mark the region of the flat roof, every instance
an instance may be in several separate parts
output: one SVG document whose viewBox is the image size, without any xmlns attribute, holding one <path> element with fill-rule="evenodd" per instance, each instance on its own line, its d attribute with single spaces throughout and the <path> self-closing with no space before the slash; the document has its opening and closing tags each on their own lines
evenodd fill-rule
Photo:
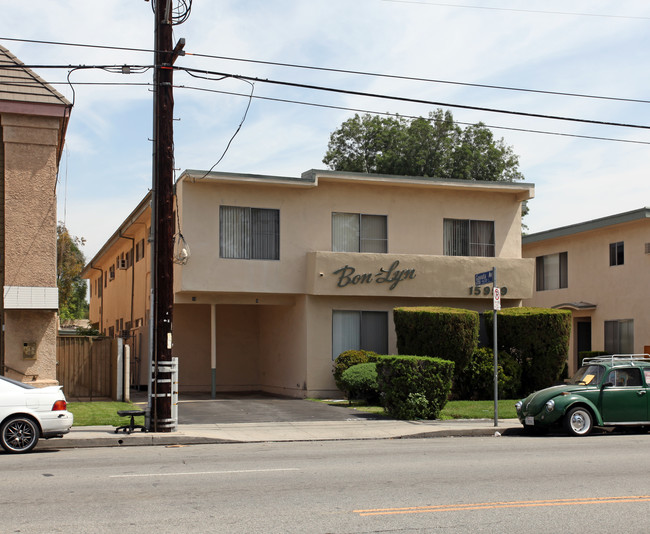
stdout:
<svg viewBox="0 0 650 534">
<path fill-rule="evenodd" d="M 299 177 L 273 176 L 244 173 L 210 172 L 188 169 L 183 172 L 178 181 L 187 180 L 195 183 L 202 180 L 235 183 L 249 183 L 306 187 L 317 187 L 320 181 L 340 181 L 389 186 L 426 187 L 431 187 L 443 189 L 469 189 L 474 191 L 501 192 L 515 194 L 520 201 L 527 200 L 534 197 L 534 184 L 528 183 L 481 181 L 457 179 L 443 179 L 415 176 L 387 175 L 312 169 L 305 172 Z"/>
<path fill-rule="evenodd" d="M 556 238 L 564 237 L 576 234 L 595 230 L 607 227 L 639 220 L 650 218 L 650 206 L 638 209 L 588 221 L 574 224 L 523 236 L 522 241 L 523 245 Z"/>
</svg>

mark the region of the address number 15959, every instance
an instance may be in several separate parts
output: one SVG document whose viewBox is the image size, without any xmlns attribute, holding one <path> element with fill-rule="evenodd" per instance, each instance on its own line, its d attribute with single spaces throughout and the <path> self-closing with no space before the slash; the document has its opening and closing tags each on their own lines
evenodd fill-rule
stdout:
<svg viewBox="0 0 650 534">
<path fill-rule="evenodd" d="M 469 286 L 469 295 L 476 296 L 487 296 L 492 294 L 493 290 L 492 286 L 487 285 L 485 286 Z M 507 293 L 507 287 L 501 287 L 501 296 L 505 296 Z"/>
</svg>

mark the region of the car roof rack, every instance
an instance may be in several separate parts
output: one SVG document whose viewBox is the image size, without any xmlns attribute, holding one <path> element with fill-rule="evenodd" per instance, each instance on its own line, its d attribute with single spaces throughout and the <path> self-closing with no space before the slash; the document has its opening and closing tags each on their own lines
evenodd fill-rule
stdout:
<svg viewBox="0 0 650 534">
<path fill-rule="evenodd" d="M 630 364 L 634 365 L 634 362 L 641 362 L 650 363 L 650 354 L 615 354 L 613 355 L 604 355 L 592 357 L 587 357 L 583 359 L 583 364 L 608 363 L 612 366 L 626 364 Z"/>
</svg>

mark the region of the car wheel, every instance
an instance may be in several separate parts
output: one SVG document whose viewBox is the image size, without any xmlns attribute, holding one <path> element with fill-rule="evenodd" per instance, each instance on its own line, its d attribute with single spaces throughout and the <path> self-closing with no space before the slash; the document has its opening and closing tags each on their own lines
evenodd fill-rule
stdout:
<svg viewBox="0 0 650 534">
<path fill-rule="evenodd" d="M 33 420 L 28 417 L 20 416 L 14 416 L 4 422 L 0 430 L 0 443 L 5 450 L 10 453 L 25 453 L 31 451 L 36 445 L 40 436 L 39 427 Z"/>
<path fill-rule="evenodd" d="M 586 408 L 578 406 L 569 410 L 565 416 L 564 421 L 564 427 L 568 434 L 572 436 L 585 436 L 589 434 L 593 428 L 593 417 L 590 411 Z"/>
</svg>

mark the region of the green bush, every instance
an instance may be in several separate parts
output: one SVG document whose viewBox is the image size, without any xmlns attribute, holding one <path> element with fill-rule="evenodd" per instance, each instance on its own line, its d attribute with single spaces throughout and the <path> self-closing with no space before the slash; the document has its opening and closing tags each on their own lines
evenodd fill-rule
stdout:
<svg viewBox="0 0 650 534">
<path fill-rule="evenodd" d="M 360 350 L 349 350 L 342 353 L 335 359 L 333 371 L 334 378 L 337 388 L 344 392 L 345 390 L 341 382 L 341 377 L 344 371 L 355 365 L 363 363 L 371 363 L 377 361 L 378 355 L 372 351 Z"/>
<path fill-rule="evenodd" d="M 399 354 L 417 355 L 441 358 L 455 362 L 455 379 L 468 364 L 472 354 L 477 347 L 479 328 L 479 313 L 474 311 L 440 307 L 415 307 L 413 308 L 395 308 L 394 313 L 394 320 L 397 338 L 397 346 Z"/>
<path fill-rule="evenodd" d="M 364 400 L 370 404 L 375 404 L 379 402 L 380 395 L 377 378 L 377 364 L 373 362 L 371 363 L 364 363 L 355 365 L 349 368 L 342 373 L 340 381 L 344 392 L 349 400 Z"/>
<path fill-rule="evenodd" d="M 382 404 L 389 415 L 395 418 L 408 420 L 419 419 L 436 419 L 447 402 L 451 388 L 454 362 L 434 358 L 419 356 L 382 356 L 377 363 L 378 386 L 382 396 Z"/>
<path fill-rule="evenodd" d="M 520 395 L 525 395 L 529 393 L 555 384 L 560 378 L 568 357 L 571 326 L 571 312 L 567 310 L 536 308 L 508 308 L 498 312 L 497 321 L 498 330 L 497 337 L 499 350 L 504 351 L 514 358 L 521 368 L 521 386 Z M 493 312 L 484 312 L 488 336 L 492 339 L 493 325 Z"/>
<path fill-rule="evenodd" d="M 467 367 L 462 371 L 453 384 L 453 398 L 461 400 L 489 400 L 494 398 L 494 356 L 493 349 L 481 348 L 475 350 Z M 498 392 L 499 398 L 509 398 L 516 397 L 520 388 L 520 369 L 516 361 L 508 353 L 500 352 L 498 362 Z"/>
</svg>

